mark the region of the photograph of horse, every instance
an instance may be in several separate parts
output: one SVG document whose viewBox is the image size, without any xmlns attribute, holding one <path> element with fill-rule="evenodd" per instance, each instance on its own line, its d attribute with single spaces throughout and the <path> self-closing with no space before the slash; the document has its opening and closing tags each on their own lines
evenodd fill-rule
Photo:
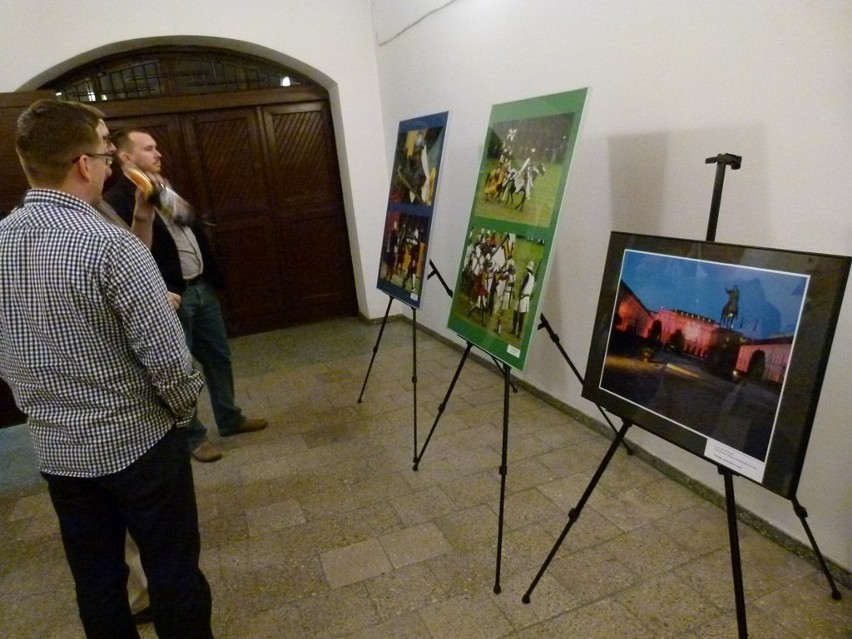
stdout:
<svg viewBox="0 0 852 639">
<path fill-rule="evenodd" d="M 567 148 L 567 139 L 573 119 L 572 113 L 497 123 L 489 129 L 487 145 L 480 172 L 474 204 L 474 216 L 546 228 L 550 225 L 560 193 L 560 185 L 564 185 L 563 164 Z"/>
</svg>

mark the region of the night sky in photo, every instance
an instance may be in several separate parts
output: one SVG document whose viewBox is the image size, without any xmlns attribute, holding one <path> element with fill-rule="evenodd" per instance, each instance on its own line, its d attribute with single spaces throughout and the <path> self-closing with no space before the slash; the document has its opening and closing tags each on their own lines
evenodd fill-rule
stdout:
<svg viewBox="0 0 852 639">
<path fill-rule="evenodd" d="M 726 290 L 737 286 L 739 290 L 739 311 L 732 328 L 750 339 L 762 339 L 795 333 L 808 280 L 808 276 L 756 268 L 628 250 L 624 254 L 621 278 L 650 312 L 657 312 L 662 308 L 693 313 L 718 322 L 723 308 L 729 299 Z"/>
</svg>

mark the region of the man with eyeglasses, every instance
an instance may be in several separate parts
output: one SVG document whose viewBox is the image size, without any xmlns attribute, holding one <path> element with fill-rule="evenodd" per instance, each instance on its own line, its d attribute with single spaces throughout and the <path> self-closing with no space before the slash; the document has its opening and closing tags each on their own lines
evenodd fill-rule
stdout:
<svg viewBox="0 0 852 639">
<path fill-rule="evenodd" d="M 25 412 L 41 472 L 59 520 L 62 541 L 74 581 L 80 618 L 88 639 L 139 639 L 127 599 L 127 568 L 124 561 L 125 536 L 128 531 L 138 543 L 147 577 L 155 628 L 161 639 L 212 639 L 210 587 L 199 567 L 200 539 L 190 459 L 178 429 L 190 422 L 203 381 L 194 368 L 179 321 L 167 299 L 166 288 L 148 249 L 129 233 L 107 222 L 93 206 L 100 200 L 114 150 L 101 112 L 85 104 L 43 100 L 33 103 L 18 119 L 15 147 L 31 187 L 20 208 L 0 222 L 0 373 L 13 390 L 17 405 Z M 141 193 L 134 197 L 141 217 L 154 215 Z"/>
</svg>

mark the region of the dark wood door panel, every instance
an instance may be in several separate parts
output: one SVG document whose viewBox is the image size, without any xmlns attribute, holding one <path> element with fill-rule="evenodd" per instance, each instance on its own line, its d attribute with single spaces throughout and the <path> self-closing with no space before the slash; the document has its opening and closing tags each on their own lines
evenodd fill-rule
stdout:
<svg viewBox="0 0 852 639">
<path fill-rule="evenodd" d="M 235 336 L 275 329 L 283 325 L 281 319 L 288 296 L 283 291 L 277 273 L 279 266 L 277 255 L 278 234 L 274 231 L 268 219 L 254 217 L 228 224 L 225 230 L 217 228 L 217 234 L 228 239 L 218 243 L 218 253 L 228 276 L 228 287 L 222 301 L 224 312 L 229 329 Z"/>
<path fill-rule="evenodd" d="M 16 93 L 0 93 L 0 217 L 19 204 L 28 186 L 27 180 L 19 161 L 15 148 L 15 141 L 17 121 L 21 113 L 33 102 L 39 99 L 50 98 L 54 96 L 50 91 L 36 91 Z"/>
<path fill-rule="evenodd" d="M 54 97 L 50 91 L 33 91 L 35 92 L 0 93 L 0 219 L 19 203 L 28 187 L 27 180 L 19 161 L 15 148 L 17 121 L 21 113 L 35 100 Z M 4 381 L 0 378 L 0 427 L 23 423 L 27 417 L 16 407 L 11 390 Z"/>
<path fill-rule="evenodd" d="M 194 184 L 200 185 L 198 196 L 199 210 L 213 225 L 214 244 L 227 274 L 228 287 L 222 301 L 227 323 L 231 334 L 238 335 L 267 330 L 283 325 L 283 303 L 287 297 L 280 280 L 281 265 L 277 262 L 275 245 L 283 240 L 270 209 L 271 198 L 266 177 L 266 158 L 257 109 L 241 108 L 212 111 L 182 116 L 182 127 L 187 148 L 193 149 L 190 165 Z"/>
<path fill-rule="evenodd" d="M 319 103 L 304 105 L 283 105 L 263 108 L 267 135 L 270 141 L 271 155 L 270 170 L 278 204 L 283 207 L 314 202 L 336 203 L 342 200 L 336 151 L 330 114 L 326 104 Z"/>
<path fill-rule="evenodd" d="M 226 223 L 230 218 L 238 218 L 250 212 L 267 213 L 270 207 L 265 168 L 266 163 L 256 109 L 230 109 L 183 116 L 183 129 L 187 147 L 192 150 L 191 165 L 194 181 L 204 185 L 197 204 L 203 208 L 213 222 L 220 224 Z"/>
<path fill-rule="evenodd" d="M 310 321 L 323 317 L 355 314 L 357 310 L 352 264 L 331 118 L 327 103 L 317 102 L 297 105 L 279 105 L 263 107 L 263 118 L 271 152 L 269 168 L 276 201 L 275 214 L 285 236 L 293 240 L 279 247 L 279 261 L 286 266 L 281 278 L 291 302 L 287 306 L 291 322 Z"/>
<path fill-rule="evenodd" d="M 354 290 L 349 279 L 351 271 L 351 261 L 345 223 L 335 216 L 324 216 L 297 220 L 291 219 L 285 225 L 285 234 L 297 240 L 280 248 L 280 261 L 294 265 L 283 277 L 288 295 L 292 298 L 287 307 L 313 306 L 322 305 L 336 307 L 333 315 L 352 314 L 356 309 Z"/>
</svg>

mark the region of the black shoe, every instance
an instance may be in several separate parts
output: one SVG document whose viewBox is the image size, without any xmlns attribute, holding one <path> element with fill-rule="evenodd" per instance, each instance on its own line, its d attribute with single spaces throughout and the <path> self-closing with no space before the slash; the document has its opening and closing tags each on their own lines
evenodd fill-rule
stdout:
<svg viewBox="0 0 852 639">
<path fill-rule="evenodd" d="M 153 622 L 153 617 L 150 610 L 150 607 L 148 607 L 132 615 L 132 618 L 135 625 L 143 625 L 148 624 Z"/>
</svg>

